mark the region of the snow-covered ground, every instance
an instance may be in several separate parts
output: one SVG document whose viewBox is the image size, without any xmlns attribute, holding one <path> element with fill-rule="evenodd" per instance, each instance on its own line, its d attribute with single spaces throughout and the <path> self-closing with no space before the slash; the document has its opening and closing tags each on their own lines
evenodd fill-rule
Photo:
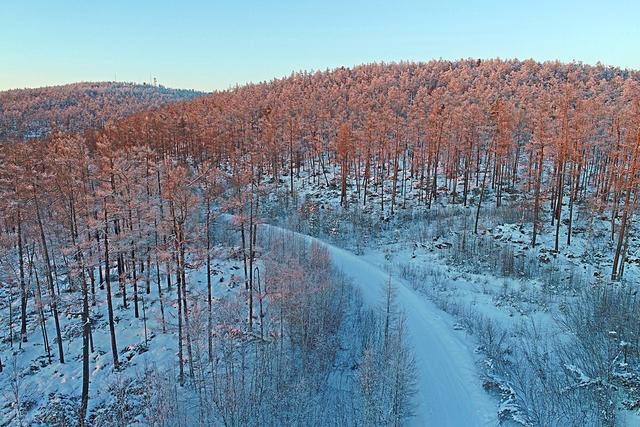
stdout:
<svg viewBox="0 0 640 427">
<path fill-rule="evenodd" d="M 7 342 L 2 343 L 2 360 L 5 369 L 0 378 L 0 425 L 58 425 L 66 414 L 71 421 L 76 416 L 80 393 L 82 374 L 81 364 L 82 340 L 78 303 L 73 302 L 66 291 L 60 310 L 66 360 L 64 364 L 58 363 L 53 322 L 49 317 L 47 326 L 52 353 L 52 362 L 48 364 L 33 307 L 29 303 L 29 310 L 34 312 L 33 320 L 29 322 L 28 343 L 18 343 L 18 334 L 12 346 Z M 122 306 L 121 296 L 116 282 L 113 286 L 114 315 L 116 322 L 116 334 L 119 353 L 120 369 L 114 372 L 110 346 L 110 337 L 107 325 L 107 306 L 102 297 L 104 292 L 99 290 L 96 306 L 91 307 L 93 345 L 96 351 L 90 354 L 90 389 L 89 412 L 108 408 L 115 400 L 113 388 L 133 379 L 141 378 L 150 366 L 163 371 L 175 370 L 176 339 L 177 327 L 175 302 L 176 296 L 175 283 L 171 291 L 164 290 L 165 332 L 163 332 L 160 303 L 154 282 L 151 295 L 146 295 L 141 284 L 140 320 L 133 317 L 131 298 L 127 309 Z M 237 293 L 240 261 L 228 257 L 220 247 L 221 258 L 217 258 L 213 266 L 214 296 L 215 300 L 227 298 Z M 192 271 L 189 277 L 194 299 L 206 301 L 206 273 L 202 270 Z M 5 306 L 0 315 L 5 320 L 9 316 Z M 146 343 L 143 314 L 146 318 L 147 338 Z M 20 402 L 21 412 L 16 411 L 16 402 Z"/>
<path fill-rule="evenodd" d="M 380 305 L 384 302 L 385 288 L 389 279 L 396 290 L 395 301 L 399 309 L 405 315 L 410 348 L 414 351 L 418 378 L 415 415 L 411 425 L 422 426 L 428 425 L 441 426 L 489 426 L 497 424 L 496 409 L 497 403 L 492 400 L 482 387 L 471 348 L 463 332 L 454 330 L 452 320 L 431 302 L 419 295 L 403 280 L 396 277 L 373 264 L 343 249 L 309 236 L 303 236 L 309 241 L 319 242 L 329 251 L 333 264 L 351 278 L 362 294 L 365 302 L 372 306 Z"/>
<path fill-rule="evenodd" d="M 550 407 L 554 400 L 561 400 L 561 391 L 551 391 L 543 400 L 544 380 L 527 390 L 519 390 L 499 363 L 519 363 L 516 357 L 541 356 L 548 370 L 537 377 L 571 371 L 561 379 L 577 390 L 599 387 L 603 379 L 585 370 L 586 360 L 580 365 L 561 363 L 562 343 L 577 343 L 575 333 L 564 324 L 568 310 L 583 303 L 582 297 L 593 289 L 633 289 L 639 276 L 637 239 L 632 235 L 626 283 L 608 287 L 607 278 L 611 249 L 606 218 L 593 218 L 577 208 L 572 246 L 562 245 L 559 253 L 553 253 L 553 230 L 543 230 L 536 248 L 530 248 L 530 225 L 508 209 L 493 210 L 489 193 L 478 236 L 468 232 L 474 208 L 448 203 L 445 193 L 429 211 L 408 196 L 405 209 L 398 207 L 394 217 L 378 211 L 377 205 L 358 209 L 356 200 L 349 209 L 340 208 L 336 188 L 310 185 L 299 189 L 299 204 L 292 203 L 284 191 L 274 191 L 262 207 L 263 229 L 281 232 L 301 229 L 300 239 L 321 244 L 329 251 L 333 265 L 350 277 L 370 309 L 382 306 L 388 281 L 393 284 L 397 307 L 404 313 L 408 340 L 415 357 L 418 378 L 413 425 L 488 426 L 512 422 L 527 425 L 545 425 L 543 415 L 526 411 L 531 399 L 538 405 Z M 0 416 L 8 425 L 16 420 L 14 387 L 19 387 L 27 424 L 43 404 L 61 404 L 60 399 L 75 400 L 79 394 L 81 340 L 75 294 L 63 292 L 62 322 L 67 362 L 63 367 L 55 362 L 52 320 L 48 320 L 54 363 L 45 363 L 35 310 L 30 306 L 29 341 L 19 349 L 17 341 L 11 350 L 7 341 L 0 344 L 7 375 L 0 376 L 1 394 L 6 403 L 0 406 Z M 162 332 L 158 302 L 154 285 L 146 304 L 149 345 L 145 347 L 143 322 L 132 318 L 131 309 L 116 308 L 118 343 L 123 368 L 116 375 L 112 371 L 105 303 L 99 298 L 93 311 L 95 352 L 91 356 L 90 411 L 105 410 L 114 402 L 113 384 L 125 378 L 137 378 L 151 365 L 164 370 L 175 369 L 176 335 L 175 290 L 165 295 L 167 333 Z M 619 331 L 595 324 L 594 331 L 611 338 L 611 383 L 606 383 L 615 397 L 616 425 L 640 425 L 636 405 L 638 397 L 632 393 L 638 376 L 634 366 L 621 359 L 625 341 L 615 341 Z M 237 295 L 242 281 L 242 262 L 230 247 L 220 247 L 215 270 L 215 297 L 219 302 Z M 189 272 L 193 300 L 206 301 L 205 275 L 199 270 Z M 6 304 L 0 311 L 3 323 L 7 316 Z M 577 402 L 572 416 L 582 411 Z M 515 208 L 520 201 L 515 197 L 510 202 Z M 585 419 L 585 425 L 593 425 L 594 418 Z M 506 366 L 518 374 L 517 366 Z M 561 239 L 567 239 L 563 225 Z M 120 305 L 119 294 L 113 300 Z M 563 417 L 550 414 L 553 420 Z"/>
<path fill-rule="evenodd" d="M 536 247 L 531 249 L 531 221 L 526 217 L 526 194 L 509 194 L 501 208 L 495 208 L 495 198 L 489 189 L 481 211 L 478 235 L 472 233 L 476 210 L 472 196 L 470 206 L 452 203 L 450 195 L 444 190 L 429 210 L 410 193 L 406 197 L 406 204 L 398 201 L 394 215 L 389 214 L 390 199 L 385 200 L 385 213 L 380 210 L 379 194 L 369 194 L 365 208 L 352 191 L 349 208 L 340 207 L 338 187 L 330 180 L 330 185 L 301 176 L 295 215 L 290 206 L 272 209 L 269 215 L 277 224 L 313 235 L 353 253 L 396 278 L 403 278 L 414 299 L 430 301 L 450 315 L 442 315 L 467 347 L 467 354 L 476 354 L 481 363 L 475 366 L 475 375 L 498 401 L 499 422 L 547 426 L 544 421 L 569 424 L 580 418 L 585 425 L 597 424 L 604 410 L 606 417 L 617 425 L 640 425 L 637 402 L 637 364 L 624 363 L 627 341 L 615 337 L 630 324 L 625 320 L 616 320 L 617 313 L 607 308 L 607 298 L 628 295 L 627 304 L 634 304 L 640 270 L 638 266 L 638 238 L 631 234 L 624 281 L 611 284 L 609 280 L 614 245 L 611 239 L 611 219 L 604 213 L 596 214 L 587 203 L 577 203 L 574 210 L 571 245 L 567 244 L 567 206 L 563 207 L 559 253 L 554 252 L 555 226 L 550 227 L 546 203 L 541 219 L 542 225 Z M 571 355 L 580 358 L 581 368 L 568 361 Z M 567 387 L 566 391 L 548 389 L 549 385 Z M 597 367 L 608 363 L 606 372 Z M 531 384 L 524 379 L 534 374 Z M 528 364 L 526 357 L 536 357 Z M 620 317 L 630 314 L 621 310 Z M 515 374 L 522 378 L 508 378 Z"/>
</svg>

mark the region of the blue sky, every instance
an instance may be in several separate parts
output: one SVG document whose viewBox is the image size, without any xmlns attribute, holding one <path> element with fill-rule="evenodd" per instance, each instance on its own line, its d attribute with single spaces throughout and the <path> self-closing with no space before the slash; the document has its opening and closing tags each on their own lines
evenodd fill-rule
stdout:
<svg viewBox="0 0 640 427">
<path fill-rule="evenodd" d="M 500 57 L 543 60 L 554 59 L 640 68 L 640 1 L 547 1 L 492 0 L 476 1 L 346 1 L 325 0 L 321 1 L 150 1 L 0 0 L 0 89 L 31 87 L 81 81 L 149 81 L 150 73 L 166 86 L 210 90 L 227 88 L 238 83 L 267 80 L 288 75 L 293 71 L 330 68 L 383 60 L 387 61 Z"/>
</svg>

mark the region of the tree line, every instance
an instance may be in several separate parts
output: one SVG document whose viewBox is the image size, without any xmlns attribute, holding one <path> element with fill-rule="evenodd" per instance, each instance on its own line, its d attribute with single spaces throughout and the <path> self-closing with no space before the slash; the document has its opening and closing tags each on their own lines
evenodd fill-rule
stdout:
<svg viewBox="0 0 640 427">
<path fill-rule="evenodd" d="M 190 99 L 204 94 L 191 90 L 172 89 L 144 84 L 105 82 L 84 82 L 58 86 L 0 91 L 0 142 L 12 139 L 28 139 L 44 137 L 54 130 L 69 132 L 75 132 L 102 126 L 108 121 L 118 120 L 136 112 L 159 107 L 171 102 Z"/>
<path fill-rule="evenodd" d="M 532 228 L 531 247 L 536 247 L 543 223 L 547 220 L 554 231 L 554 252 L 571 243 L 577 207 L 585 207 L 590 217 L 608 215 L 615 249 L 610 277 L 615 281 L 623 276 L 630 228 L 637 203 L 638 150 L 640 146 L 640 73 L 611 67 L 528 61 L 464 60 L 421 63 L 371 64 L 316 73 L 296 73 L 287 78 L 240 87 L 184 103 L 173 104 L 155 112 L 139 113 L 102 130 L 102 134 L 119 146 L 144 145 L 175 160 L 192 165 L 208 160 L 237 179 L 248 179 L 256 185 L 269 179 L 283 179 L 292 195 L 302 172 L 316 184 L 339 185 L 341 205 L 353 203 L 376 205 L 384 215 L 392 215 L 411 198 L 428 208 L 439 199 L 476 207 L 474 233 L 478 233 L 482 207 L 490 193 L 497 208 L 510 193 L 524 194 Z"/>
</svg>

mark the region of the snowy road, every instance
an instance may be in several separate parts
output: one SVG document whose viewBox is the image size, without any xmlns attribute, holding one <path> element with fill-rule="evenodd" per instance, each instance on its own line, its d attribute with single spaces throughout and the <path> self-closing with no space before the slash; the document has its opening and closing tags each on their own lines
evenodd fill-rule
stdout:
<svg viewBox="0 0 640 427">
<path fill-rule="evenodd" d="M 482 388 L 481 380 L 478 376 L 471 351 L 465 342 L 463 333 L 453 330 L 444 313 L 424 297 L 414 292 L 406 282 L 392 277 L 397 290 L 396 303 L 406 316 L 409 342 L 414 351 L 418 373 L 418 394 L 416 398 L 416 416 L 412 421 L 412 425 L 423 426 L 494 426 L 498 424 L 496 416 L 496 405 Z M 310 241 L 315 241 L 327 248 L 335 266 L 343 270 L 360 290 L 366 303 L 374 306 L 382 303 L 385 288 L 389 275 L 378 267 L 349 252 L 309 236 L 293 233 Z M 278 230 L 290 233 L 292 232 L 264 224 L 265 229 Z"/>
</svg>

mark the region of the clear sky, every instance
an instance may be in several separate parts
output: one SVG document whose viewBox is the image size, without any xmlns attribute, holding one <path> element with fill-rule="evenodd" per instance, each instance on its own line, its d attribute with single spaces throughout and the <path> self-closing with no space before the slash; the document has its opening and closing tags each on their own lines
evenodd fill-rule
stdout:
<svg viewBox="0 0 640 427">
<path fill-rule="evenodd" d="M 640 69 L 640 0 L 529 1 L 519 0 L 364 1 L 332 0 L 231 1 L 61 0 L 0 0 L 0 89 L 32 87 L 81 81 L 149 81 L 150 74 L 166 86 L 206 90 L 225 89 L 238 83 L 267 80 L 288 75 L 293 71 L 332 68 L 382 60 L 386 61 L 501 57 L 522 59 L 578 61 Z"/>
</svg>

